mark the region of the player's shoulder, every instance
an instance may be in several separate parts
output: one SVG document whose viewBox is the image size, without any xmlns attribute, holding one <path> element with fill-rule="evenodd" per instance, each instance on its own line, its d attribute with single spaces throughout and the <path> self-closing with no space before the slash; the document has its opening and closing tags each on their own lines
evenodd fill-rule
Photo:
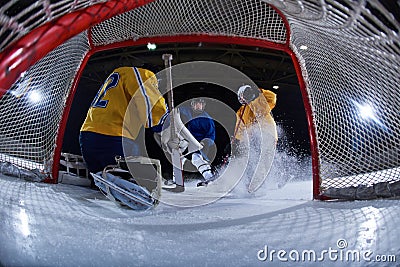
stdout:
<svg viewBox="0 0 400 267">
<path fill-rule="evenodd" d="M 265 89 L 261 88 L 260 89 L 263 95 L 277 95 L 275 93 L 270 90 Z"/>
<path fill-rule="evenodd" d="M 138 67 L 128 66 L 122 66 L 115 69 L 114 68 L 114 72 L 119 72 L 117 73 L 123 74 L 127 73 L 128 74 L 132 74 L 132 72 L 136 72 L 140 74 L 140 76 L 145 77 L 150 77 L 154 76 L 154 73 L 151 71 L 147 69 Z"/>
<path fill-rule="evenodd" d="M 151 71 L 151 70 L 144 68 L 137 67 L 136 69 L 140 74 L 143 77 L 149 77 L 147 78 L 155 76 L 154 72 Z"/>
<path fill-rule="evenodd" d="M 113 72 L 116 72 L 120 73 L 124 72 L 133 71 L 130 69 L 132 69 L 131 67 L 123 66 L 115 68 Z"/>
<path fill-rule="evenodd" d="M 202 116 L 208 119 L 212 120 L 212 118 L 210 114 L 208 112 L 204 111 L 203 110 Z"/>
<path fill-rule="evenodd" d="M 179 106 L 179 111 L 181 115 L 182 116 L 186 119 L 191 119 L 193 117 L 191 113 L 191 108 L 185 105 L 181 105 L 183 106 Z"/>
<path fill-rule="evenodd" d="M 178 109 L 181 115 L 182 114 L 190 113 L 190 109 L 185 105 L 180 105 L 179 104 Z"/>
<path fill-rule="evenodd" d="M 262 94 L 268 102 L 272 102 L 272 103 L 276 102 L 276 93 L 273 92 L 269 90 L 263 89 L 262 90 Z"/>
<path fill-rule="evenodd" d="M 211 116 L 207 112 L 203 111 L 202 113 L 197 115 L 195 118 L 196 119 L 197 119 L 200 124 L 205 125 L 210 125 L 214 124 L 214 122 Z"/>
<path fill-rule="evenodd" d="M 185 112 L 190 111 L 191 108 L 189 106 L 185 105 L 181 105 L 180 104 L 179 109 L 181 112 Z"/>
</svg>

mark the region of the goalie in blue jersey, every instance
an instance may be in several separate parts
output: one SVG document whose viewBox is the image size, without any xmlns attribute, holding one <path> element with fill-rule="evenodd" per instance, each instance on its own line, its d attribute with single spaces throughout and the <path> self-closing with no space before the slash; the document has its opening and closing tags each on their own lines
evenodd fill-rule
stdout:
<svg viewBox="0 0 400 267">
<path fill-rule="evenodd" d="M 190 132 L 198 142 L 202 145 L 202 149 L 190 154 L 184 158 L 184 162 L 188 160 L 192 163 L 201 174 L 205 181 L 212 181 L 216 176 L 212 169 L 210 155 L 211 157 L 215 149 L 215 125 L 213 120 L 209 114 L 205 111 L 206 103 L 203 98 L 199 97 L 200 98 L 195 98 L 190 101 L 190 107 L 186 105 L 179 107 L 179 110 L 182 121 Z"/>
</svg>

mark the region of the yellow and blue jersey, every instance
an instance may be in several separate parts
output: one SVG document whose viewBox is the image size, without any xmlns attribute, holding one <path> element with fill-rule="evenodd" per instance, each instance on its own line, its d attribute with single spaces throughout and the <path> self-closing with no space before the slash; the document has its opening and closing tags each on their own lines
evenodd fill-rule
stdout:
<svg viewBox="0 0 400 267">
<path fill-rule="evenodd" d="M 103 84 L 92 102 L 80 131 L 87 131 L 112 136 L 122 136 L 134 140 L 137 138 L 141 127 L 156 129 L 160 129 L 168 113 L 167 106 L 163 97 L 158 89 L 158 81 L 154 73 L 146 69 L 131 67 L 121 67 L 116 69 L 111 73 Z"/>
</svg>

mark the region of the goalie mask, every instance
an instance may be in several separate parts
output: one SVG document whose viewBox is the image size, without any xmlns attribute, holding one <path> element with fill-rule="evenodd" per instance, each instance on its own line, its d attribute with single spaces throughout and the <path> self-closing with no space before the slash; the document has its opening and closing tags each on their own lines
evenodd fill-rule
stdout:
<svg viewBox="0 0 400 267">
<path fill-rule="evenodd" d="M 206 103 L 204 99 L 202 98 L 194 98 L 193 100 L 192 98 L 190 105 L 191 103 L 191 107 L 193 111 L 193 112 L 198 113 L 202 113 L 205 109 Z"/>
<path fill-rule="evenodd" d="M 260 91 L 258 88 L 250 86 L 251 85 L 244 85 L 240 87 L 237 94 L 238 96 L 238 101 L 243 105 L 248 104 L 259 96 Z"/>
</svg>

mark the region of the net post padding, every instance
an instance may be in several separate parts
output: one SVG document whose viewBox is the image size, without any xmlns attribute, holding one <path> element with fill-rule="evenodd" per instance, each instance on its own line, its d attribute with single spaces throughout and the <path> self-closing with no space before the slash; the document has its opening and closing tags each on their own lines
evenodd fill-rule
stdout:
<svg viewBox="0 0 400 267">
<path fill-rule="evenodd" d="M 51 51 L 72 37 L 82 32 L 92 26 L 105 20 L 122 13 L 136 8 L 151 2 L 155 0 L 111 0 L 106 2 L 93 5 L 81 10 L 66 14 L 59 18 L 51 21 L 33 30 L 20 39 L 8 46 L 0 55 L 0 98 L 24 72 Z"/>
</svg>

